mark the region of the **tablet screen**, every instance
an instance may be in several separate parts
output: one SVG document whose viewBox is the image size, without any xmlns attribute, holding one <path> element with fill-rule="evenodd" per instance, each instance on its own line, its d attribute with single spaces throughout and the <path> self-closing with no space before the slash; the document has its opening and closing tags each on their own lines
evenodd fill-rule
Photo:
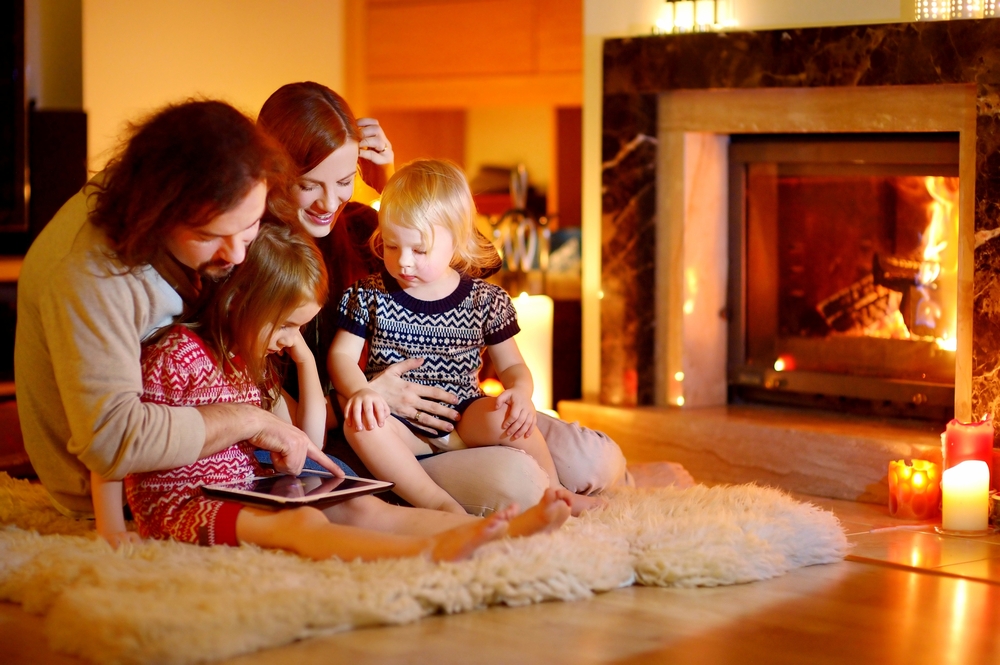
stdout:
<svg viewBox="0 0 1000 665">
<path fill-rule="evenodd" d="M 343 491 L 369 487 L 372 481 L 356 478 L 340 478 L 323 476 L 306 472 L 298 476 L 285 475 L 257 478 L 247 483 L 246 490 L 277 497 L 290 498 L 298 498 L 323 494 L 335 491 Z"/>
<path fill-rule="evenodd" d="M 393 487 L 393 483 L 354 477 L 337 478 L 325 472 L 311 472 L 307 471 L 297 476 L 282 474 L 264 477 L 259 477 L 228 483 L 202 486 L 203 492 L 212 496 L 251 503 L 276 507 L 302 505 L 320 505 L 333 503 L 366 494 L 389 490 Z"/>
</svg>

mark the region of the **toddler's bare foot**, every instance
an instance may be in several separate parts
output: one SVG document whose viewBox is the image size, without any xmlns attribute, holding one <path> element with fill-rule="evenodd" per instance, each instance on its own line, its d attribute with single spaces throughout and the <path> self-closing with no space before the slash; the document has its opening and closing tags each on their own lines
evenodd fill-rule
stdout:
<svg viewBox="0 0 1000 665">
<path fill-rule="evenodd" d="M 431 537 L 432 544 L 431 557 L 433 561 L 455 561 L 467 558 L 477 549 L 484 544 L 502 537 L 506 535 L 510 520 L 516 513 L 518 506 L 514 505 L 496 513 L 484 519 L 477 519 L 467 524 L 454 528 Z"/>
<path fill-rule="evenodd" d="M 648 462 L 628 465 L 627 469 L 632 476 L 635 487 L 642 488 L 666 487 L 671 486 L 683 489 L 695 485 L 694 480 L 690 473 L 679 463 L 669 462 Z"/>
<path fill-rule="evenodd" d="M 558 529 L 568 518 L 571 512 L 570 505 L 573 495 L 569 490 L 562 488 L 555 489 L 548 488 L 539 503 L 511 520 L 508 535 L 513 536 L 527 536 L 535 533 L 552 531 Z"/>
<path fill-rule="evenodd" d="M 567 489 L 567 493 L 570 498 L 570 506 L 572 516 L 578 516 L 587 510 L 598 508 L 606 504 L 604 497 L 569 493 Z"/>
</svg>

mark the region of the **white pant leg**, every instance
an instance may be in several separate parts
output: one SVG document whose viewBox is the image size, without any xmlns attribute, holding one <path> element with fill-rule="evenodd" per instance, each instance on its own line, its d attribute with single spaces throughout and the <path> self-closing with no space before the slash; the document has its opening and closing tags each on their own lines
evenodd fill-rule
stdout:
<svg viewBox="0 0 1000 665">
<path fill-rule="evenodd" d="M 419 462 L 433 481 L 446 491 L 471 514 L 486 515 L 514 503 L 523 511 L 538 503 L 549 484 L 548 475 L 531 456 L 517 449 L 501 446 L 488 446 L 448 451 L 424 459 Z"/>
<path fill-rule="evenodd" d="M 626 460 L 618 444 L 602 432 L 583 427 L 576 423 L 569 423 L 539 412 L 537 416 L 537 426 L 545 439 L 556 467 L 561 484 L 572 492 L 580 494 L 590 494 L 602 491 L 620 483 L 627 482 Z"/>
</svg>

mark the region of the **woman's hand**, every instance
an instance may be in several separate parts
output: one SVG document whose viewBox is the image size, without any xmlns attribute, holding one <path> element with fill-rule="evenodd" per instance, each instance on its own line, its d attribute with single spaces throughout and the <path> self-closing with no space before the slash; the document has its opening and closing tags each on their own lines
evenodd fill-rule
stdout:
<svg viewBox="0 0 1000 665">
<path fill-rule="evenodd" d="M 422 358 L 412 358 L 391 366 L 375 377 L 367 385 L 376 392 L 384 399 L 392 413 L 415 422 L 424 427 L 449 432 L 454 429 L 454 423 L 459 417 L 455 410 L 439 403 L 457 404 L 458 400 L 455 396 L 441 389 L 409 382 L 401 378 L 403 374 L 419 367 L 424 363 Z"/>
<path fill-rule="evenodd" d="M 350 397 L 344 406 L 345 422 L 345 427 L 354 427 L 357 431 L 370 430 L 384 426 L 385 420 L 390 414 L 389 406 L 379 394 L 370 388 L 363 388 Z"/>
<path fill-rule="evenodd" d="M 363 180 L 375 190 L 381 192 L 387 181 L 394 171 L 394 155 L 392 147 L 378 121 L 373 118 L 358 118 L 357 123 L 361 131 L 362 137 L 359 143 L 360 150 L 359 157 L 359 164 Z"/>
<path fill-rule="evenodd" d="M 536 411 L 530 397 L 522 390 L 515 388 L 504 390 L 496 399 L 496 410 L 507 407 L 507 415 L 502 425 L 507 436 L 512 440 L 530 435 L 535 425 L 536 419 Z"/>
</svg>

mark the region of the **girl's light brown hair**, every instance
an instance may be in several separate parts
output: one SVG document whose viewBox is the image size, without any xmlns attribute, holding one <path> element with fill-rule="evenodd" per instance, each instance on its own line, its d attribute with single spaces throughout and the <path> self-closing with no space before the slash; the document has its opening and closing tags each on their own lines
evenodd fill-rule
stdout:
<svg viewBox="0 0 1000 665">
<path fill-rule="evenodd" d="M 371 237 L 371 248 L 378 256 L 382 257 L 382 241 L 381 230 L 386 224 L 419 231 L 428 249 L 434 245 L 434 225 L 440 225 L 450 232 L 456 245 L 450 266 L 459 273 L 473 277 L 479 277 L 493 271 L 496 265 L 496 250 L 487 238 L 475 230 L 476 211 L 470 188 L 462 170 L 451 161 L 425 159 L 410 162 L 399 169 L 388 181 L 383 191 L 379 211 L 379 227 Z"/>
<path fill-rule="evenodd" d="M 245 261 L 236 267 L 228 278 L 218 284 L 195 324 L 206 343 L 230 369 L 235 369 L 231 360 L 237 351 L 244 364 L 243 372 L 262 388 L 266 407 L 273 403 L 279 382 L 276 370 L 266 352 L 266 346 L 272 333 L 300 306 L 311 303 L 325 305 L 328 295 L 327 273 L 321 254 L 312 239 L 303 232 L 282 223 L 264 223 L 248 250 Z"/>
</svg>

